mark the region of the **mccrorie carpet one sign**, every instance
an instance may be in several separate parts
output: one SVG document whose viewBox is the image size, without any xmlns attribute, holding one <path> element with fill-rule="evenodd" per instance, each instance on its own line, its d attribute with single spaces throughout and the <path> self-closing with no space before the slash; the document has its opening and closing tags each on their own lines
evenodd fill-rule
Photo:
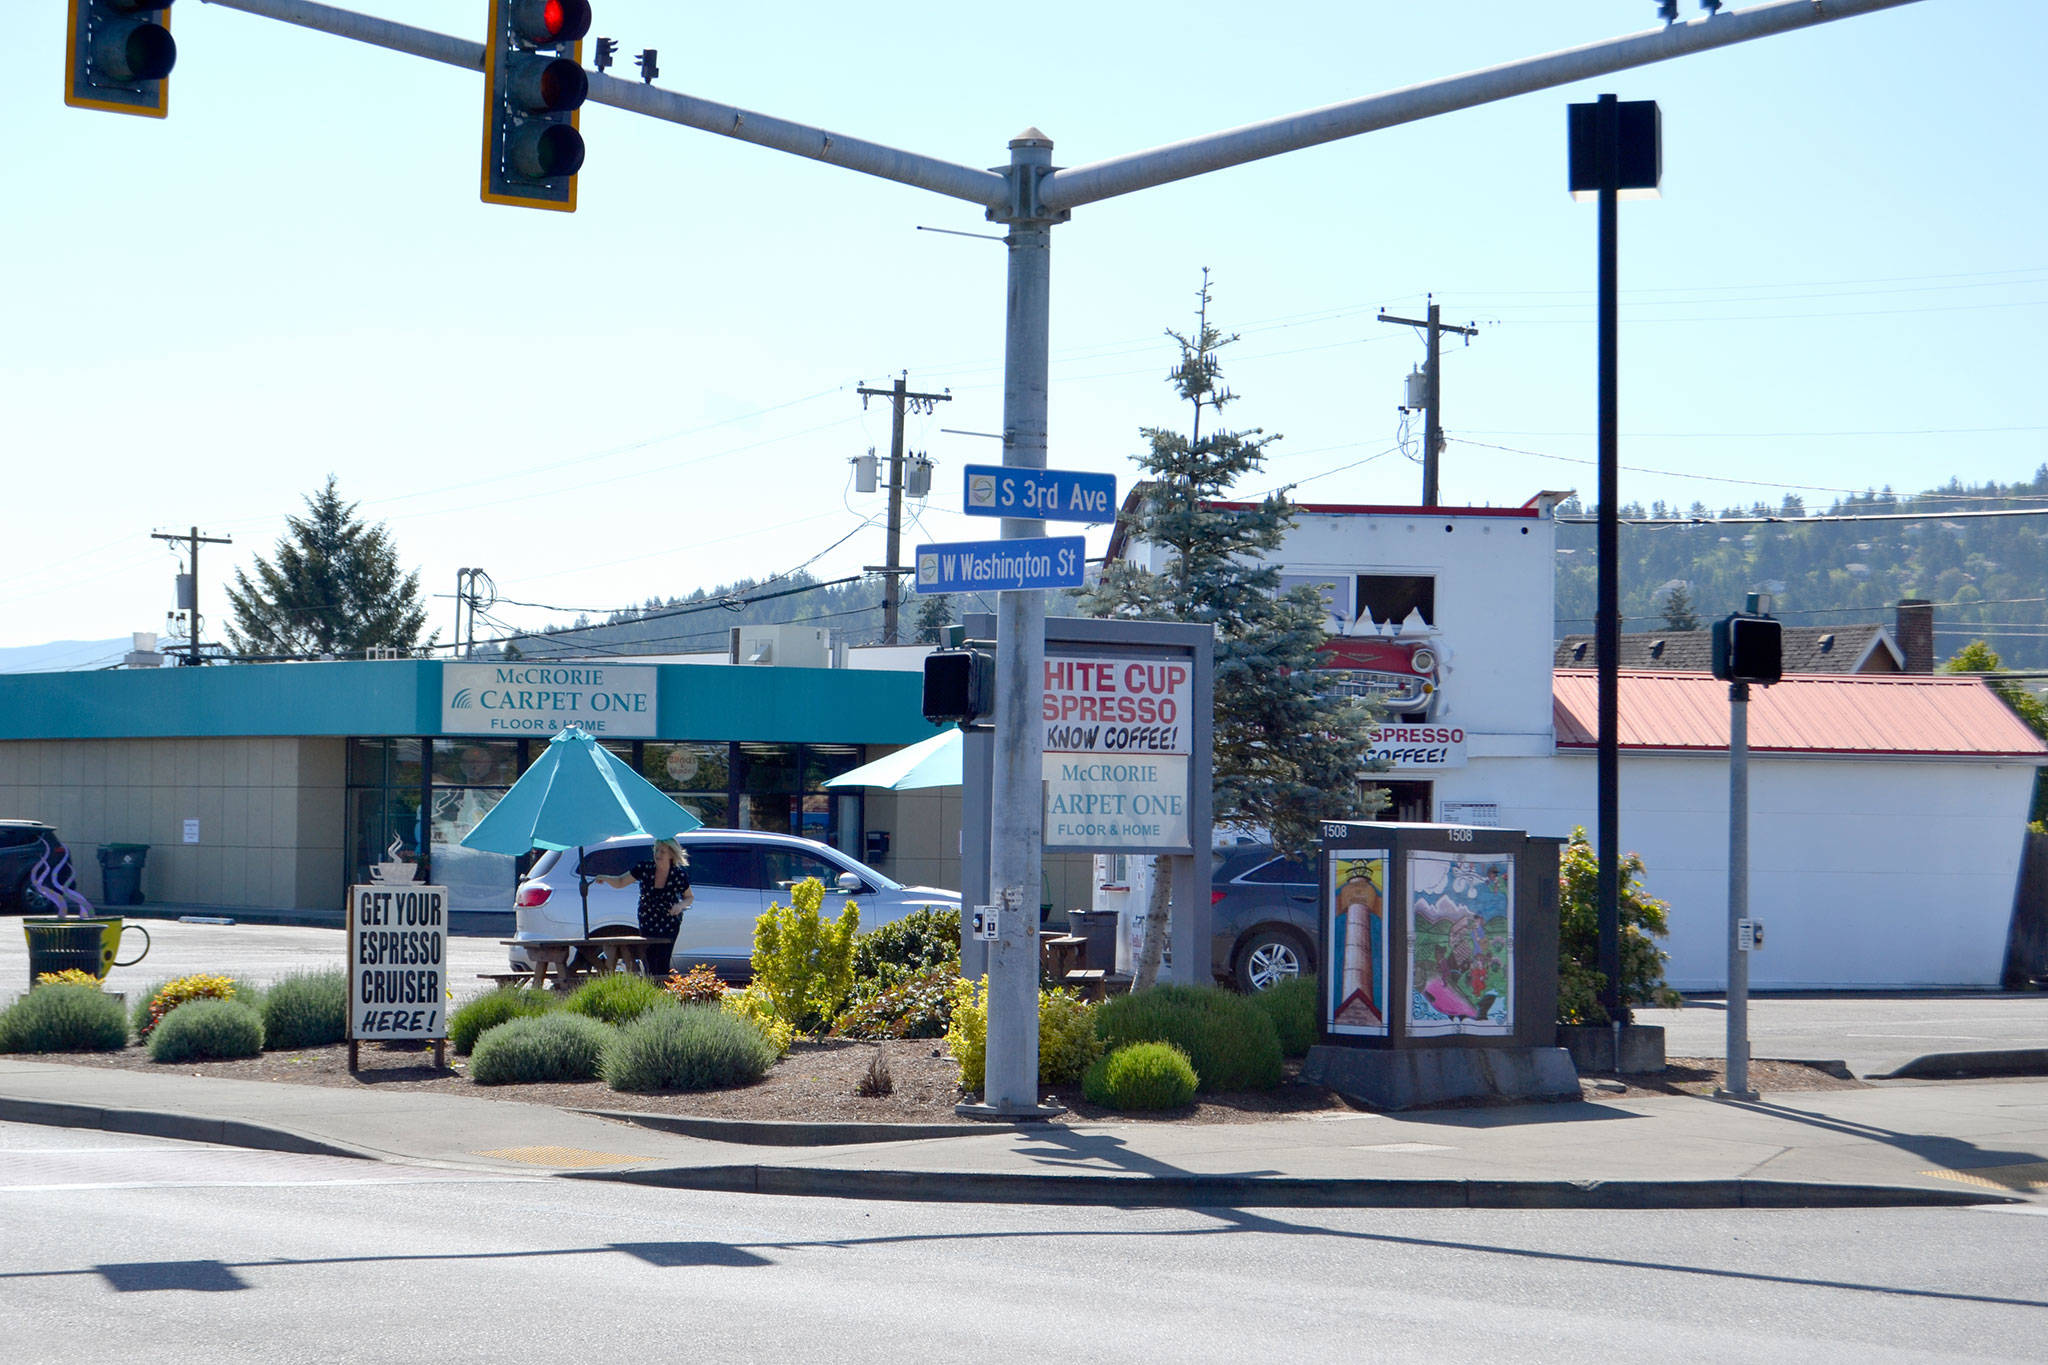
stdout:
<svg viewBox="0 0 2048 1365">
<path fill-rule="evenodd" d="M 1189 780 L 1192 727 L 1192 666 L 1185 657 L 1047 655 L 1041 709 L 1046 800 L 1044 840 L 1047 846 L 1160 851 L 1188 849 Z"/>
<path fill-rule="evenodd" d="M 656 734 L 656 667 L 511 661 L 489 664 L 442 664 L 442 733 L 550 737 L 571 723 L 603 738 L 653 738 Z"/>
</svg>

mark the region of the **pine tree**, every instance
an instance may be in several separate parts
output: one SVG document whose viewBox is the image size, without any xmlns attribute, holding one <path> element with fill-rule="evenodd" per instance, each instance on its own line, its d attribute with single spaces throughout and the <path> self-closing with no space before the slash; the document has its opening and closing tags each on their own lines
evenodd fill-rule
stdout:
<svg viewBox="0 0 2048 1365">
<path fill-rule="evenodd" d="M 950 595 L 941 594 L 924 597 L 919 604 L 915 622 L 917 642 L 936 645 L 943 642 L 945 628 L 953 623 L 952 599 Z"/>
<path fill-rule="evenodd" d="M 1278 438 L 1259 429 L 1202 431 L 1204 408 L 1218 411 L 1236 396 L 1223 386 L 1219 352 L 1234 340 L 1208 324 L 1209 284 L 1205 270 L 1196 329 L 1191 336 L 1168 330 L 1181 355 L 1168 381 L 1193 412 L 1190 435 L 1159 427 L 1142 430 L 1150 450 L 1135 458 L 1148 480 L 1141 510 L 1126 519 L 1131 535 L 1171 553 L 1162 572 L 1154 573 L 1126 559 L 1107 566 L 1097 585 L 1080 593 L 1084 611 L 1097 616 L 1196 623 L 1214 626 L 1213 813 L 1218 824 L 1265 828 L 1282 850 L 1298 854 L 1314 843 L 1320 820 L 1350 818 L 1365 809 L 1361 786 L 1377 717 L 1374 707 L 1318 693 L 1315 670 L 1326 635 L 1321 595 L 1308 585 L 1281 594 L 1279 569 L 1270 560 L 1294 522 L 1293 508 L 1277 493 L 1242 508 L 1220 508 L 1240 479 L 1263 468 L 1265 447 Z M 1163 860 L 1154 869 L 1154 896 L 1137 978 L 1141 986 L 1153 979 L 1163 944 L 1169 876 Z"/>
<path fill-rule="evenodd" d="M 1702 624 L 1692 605 L 1687 585 L 1681 581 L 1672 585 L 1663 605 L 1663 621 L 1665 629 L 1676 632 L 1696 631 L 1702 628 Z"/>
<path fill-rule="evenodd" d="M 232 646 L 237 653 L 294 657 L 320 656 L 359 657 L 370 647 L 416 648 L 427 617 L 419 598 L 418 574 L 401 575 L 396 547 L 384 525 L 366 526 L 355 514 L 357 503 L 343 503 L 332 474 L 321 491 L 306 498 L 306 516 L 287 517 L 288 534 L 278 540 L 273 560 L 256 559 L 254 580 L 239 568 L 228 592 L 234 618 L 227 631 Z"/>
</svg>

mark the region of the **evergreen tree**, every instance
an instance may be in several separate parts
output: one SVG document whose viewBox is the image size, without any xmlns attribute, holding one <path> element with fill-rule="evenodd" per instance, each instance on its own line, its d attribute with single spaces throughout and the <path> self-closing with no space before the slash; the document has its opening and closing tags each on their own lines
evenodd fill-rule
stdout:
<svg viewBox="0 0 2048 1365">
<path fill-rule="evenodd" d="M 1326 635 L 1322 599 L 1312 586 L 1281 594 L 1278 568 L 1270 560 L 1294 522 L 1293 508 L 1278 494 L 1237 510 L 1218 508 L 1241 478 L 1259 471 L 1271 437 L 1259 429 L 1202 431 L 1203 409 L 1219 410 L 1235 397 L 1223 385 L 1218 352 L 1237 338 L 1223 335 L 1206 321 L 1210 290 L 1205 270 L 1196 329 L 1191 336 L 1168 330 L 1181 355 L 1168 381 L 1192 410 L 1190 434 L 1157 427 L 1141 431 L 1150 449 L 1136 458 L 1148 481 L 1142 508 L 1125 521 L 1134 537 L 1166 549 L 1171 557 L 1161 573 L 1124 559 L 1106 567 L 1097 585 L 1080 592 L 1084 611 L 1097 616 L 1204 624 L 1214 627 L 1213 809 L 1218 824 L 1266 828 L 1281 849 L 1300 854 L 1317 838 L 1319 819 L 1353 817 L 1365 808 L 1360 786 L 1377 718 L 1373 707 L 1318 692 L 1315 670 Z M 1169 878 L 1163 861 L 1155 867 L 1154 894 L 1138 975 L 1141 986 L 1153 979 L 1163 943 Z"/>
<path fill-rule="evenodd" d="M 1676 582 L 1671 587 L 1663 605 L 1663 623 L 1666 630 L 1677 632 L 1697 631 L 1702 628 L 1702 624 L 1692 605 L 1687 586 L 1684 582 Z"/>
<path fill-rule="evenodd" d="M 366 526 L 355 514 L 356 504 L 342 502 L 332 474 L 321 491 L 306 498 L 306 516 L 287 517 L 288 533 L 278 541 L 273 560 L 256 559 L 254 580 L 238 568 L 228 593 L 234 618 L 228 629 L 229 642 L 237 653 L 297 657 L 326 655 L 361 656 L 369 647 L 417 648 L 426 621 L 417 572 L 402 575 L 395 545 L 384 525 Z"/>
<path fill-rule="evenodd" d="M 916 617 L 916 642 L 936 645 L 943 642 L 945 628 L 953 623 L 952 599 L 950 595 L 940 594 L 921 598 Z"/>
</svg>

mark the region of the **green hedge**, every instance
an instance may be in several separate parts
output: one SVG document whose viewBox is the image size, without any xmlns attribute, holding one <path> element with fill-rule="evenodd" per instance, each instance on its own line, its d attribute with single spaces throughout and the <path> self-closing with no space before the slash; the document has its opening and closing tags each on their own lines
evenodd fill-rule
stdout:
<svg viewBox="0 0 2048 1365">
<path fill-rule="evenodd" d="M 715 1005 L 675 1005 L 651 1011 L 624 1025 L 610 1040 L 603 1060 L 603 1077 L 612 1090 L 631 1092 L 714 1089 L 743 1085 L 760 1079 L 779 1057 L 780 1049 L 754 1023 L 734 1012 Z"/>
<path fill-rule="evenodd" d="M 1167 984 L 1107 1000 L 1096 1010 L 1096 1030 L 1110 1051 L 1138 1042 L 1169 1042 L 1186 1054 L 1196 1071 L 1202 1092 L 1225 1092 L 1274 1088 L 1282 1078 L 1282 1051 L 1273 1022 L 1251 999 L 1219 988 Z"/>
<path fill-rule="evenodd" d="M 1302 1057 L 1320 1041 L 1319 998 L 1318 979 L 1313 976 L 1301 976 L 1280 983 L 1248 998 L 1273 1022 L 1284 1056 L 1296 1058 Z"/>
<path fill-rule="evenodd" d="M 342 969 L 288 975 L 271 986 L 263 995 L 261 1010 L 266 1047 L 274 1051 L 318 1047 L 346 1041 L 348 1021 L 348 974 Z"/>
<path fill-rule="evenodd" d="M 514 1019 L 488 1031 L 477 1040 L 470 1066 L 470 1078 L 479 1085 L 575 1082 L 598 1078 L 603 1052 L 614 1031 L 609 1026 L 583 1015 L 557 1011 L 541 1015 Z"/>
<path fill-rule="evenodd" d="M 1083 1093 L 1091 1102 L 1119 1110 L 1164 1110 L 1188 1105 L 1198 1088 L 1198 1076 L 1184 1051 L 1167 1043 L 1138 1043 L 1122 1047 L 1098 1059 L 1083 1077 Z"/>
<path fill-rule="evenodd" d="M 35 986 L 0 1015 L 0 1052 L 41 1053 L 121 1050 L 128 1042 L 128 1028 L 120 1000 L 88 985 L 52 985 Z"/>
<path fill-rule="evenodd" d="M 512 1020 L 546 1014 L 557 1007 L 558 999 L 550 992 L 523 987 L 499 987 L 468 1000 L 454 1011 L 449 1020 L 449 1040 L 456 1055 L 468 1055 L 472 1053 L 480 1037 L 489 1030 Z"/>
<path fill-rule="evenodd" d="M 563 1002 L 563 1009 L 609 1024 L 621 1025 L 670 999 L 652 977 L 630 973 L 611 972 L 596 977 L 573 990 Z"/>
<path fill-rule="evenodd" d="M 187 1000 L 165 1015 L 150 1034 L 148 1049 L 152 1061 L 163 1064 L 254 1057 L 262 1052 L 264 1040 L 263 1022 L 255 1009 L 237 1000 L 200 999 Z"/>
</svg>

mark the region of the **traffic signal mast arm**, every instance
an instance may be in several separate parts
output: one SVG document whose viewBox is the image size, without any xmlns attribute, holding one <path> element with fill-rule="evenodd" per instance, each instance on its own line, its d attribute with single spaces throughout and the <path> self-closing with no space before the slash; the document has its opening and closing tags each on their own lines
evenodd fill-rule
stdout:
<svg viewBox="0 0 2048 1365">
<path fill-rule="evenodd" d="M 1379 129 L 1686 55 L 1908 4 L 1917 0 L 1774 0 L 1755 6 L 1424 83 L 1076 167 L 1049 171 L 1038 177 L 1033 206 L 1051 215 L 1087 203 Z M 1006 218 L 1013 201 L 1008 176 L 601 74 L 592 74 L 588 100 L 977 203 Z M 484 45 L 304 0 L 205 0 L 210 3 L 473 70 L 484 69 Z"/>
</svg>

